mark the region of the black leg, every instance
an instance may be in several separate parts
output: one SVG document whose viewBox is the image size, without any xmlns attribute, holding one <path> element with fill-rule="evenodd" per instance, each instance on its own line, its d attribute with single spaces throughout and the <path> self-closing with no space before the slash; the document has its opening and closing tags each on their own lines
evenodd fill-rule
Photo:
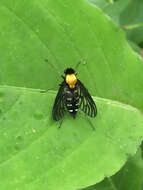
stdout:
<svg viewBox="0 0 143 190">
<path fill-rule="evenodd" d="M 94 126 L 86 114 L 85 115 L 85 116 L 91 127 L 95 132 L 95 127 Z"/>
<path fill-rule="evenodd" d="M 45 90 L 40 90 L 40 93 L 46 93 L 51 90 L 55 90 L 52 88 L 51 89 Z"/>
<path fill-rule="evenodd" d="M 63 118 L 60 122 L 60 124 L 58 128 L 59 130 L 61 127 L 63 122 Z"/>
<path fill-rule="evenodd" d="M 95 131 L 96 130 L 94 126 L 89 118 L 87 114 L 83 113 L 85 114 L 83 114 L 82 110 L 79 110 L 79 112 L 82 116 L 83 117 L 84 115 L 84 119 L 86 119 L 87 120 L 89 124 L 93 131 L 94 130 Z"/>
<path fill-rule="evenodd" d="M 40 93 L 46 93 L 50 90 L 52 89 L 47 89 L 49 90 L 40 90 Z"/>
</svg>

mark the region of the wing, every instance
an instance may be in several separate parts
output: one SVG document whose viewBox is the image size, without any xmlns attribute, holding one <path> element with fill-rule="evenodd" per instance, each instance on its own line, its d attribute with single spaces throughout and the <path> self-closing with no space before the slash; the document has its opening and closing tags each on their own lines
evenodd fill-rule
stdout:
<svg viewBox="0 0 143 190">
<path fill-rule="evenodd" d="M 65 110 L 64 95 L 64 90 L 65 82 L 63 81 L 60 85 L 60 87 L 56 97 L 55 100 L 53 107 L 52 112 L 53 119 L 57 121 L 59 120 L 64 116 L 65 112 L 66 108 Z"/>
<path fill-rule="evenodd" d="M 96 105 L 88 91 L 84 86 L 80 80 L 77 81 L 77 82 L 79 89 L 80 104 L 79 105 L 82 111 L 86 113 L 88 116 L 92 117 L 96 117 L 97 113 L 97 109 Z"/>
</svg>

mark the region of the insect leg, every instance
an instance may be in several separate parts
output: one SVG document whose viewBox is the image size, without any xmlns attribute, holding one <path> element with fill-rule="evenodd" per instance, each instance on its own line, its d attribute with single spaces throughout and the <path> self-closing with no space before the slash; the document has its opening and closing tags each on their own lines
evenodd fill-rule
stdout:
<svg viewBox="0 0 143 190">
<path fill-rule="evenodd" d="M 95 131 L 95 127 L 94 126 L 86 114 L 85 115 L 85 116 L 92 129 Z"/>
<path fill-rule="evenodd" d="M 51 89 L 45 90 L 40 90 L 40 93 L 46 93 L 51 90 L 53 90 L 52 87 Z"/>
<path fill-rule="evenodd" d="M 62 125 L 63 121 L 63 118 L 60 122 L 58 129 L 60 129 Z"/>
</svg>

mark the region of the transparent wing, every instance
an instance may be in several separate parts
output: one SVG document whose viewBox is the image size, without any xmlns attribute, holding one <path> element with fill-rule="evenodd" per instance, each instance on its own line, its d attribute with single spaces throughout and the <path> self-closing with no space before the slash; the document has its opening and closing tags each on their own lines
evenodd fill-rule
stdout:
<svg viewBox="0 0 143 190">
<path fill-rule="evenodd" d="M 52 112 L 53 119 L 57 121 L 63 118 L 63 117 L 65 113 L 65 109 L 66 111 L 65 107 L 64 98 L 65 98 L 64 94 L 64 90 L 65 82 L 62 82 L 60 85 L 60 87 L 56 97 L 55 100 L 53 107 Z"/>
<path fill-rule="evenodd" d="M 80 80 L 78 80 L 77 83 L 78 83 L 79 91 L 80 103 L 79 105 L 81 110 L 89 116 L 92 117 L 96 117 L 97 113 L 97 109 L 96 105 L 88 91 L 84 86 Z"/>
</svg>

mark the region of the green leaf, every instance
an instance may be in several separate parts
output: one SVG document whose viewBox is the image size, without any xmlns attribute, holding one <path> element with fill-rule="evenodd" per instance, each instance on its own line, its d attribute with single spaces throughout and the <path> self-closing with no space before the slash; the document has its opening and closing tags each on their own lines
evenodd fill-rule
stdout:
<svg viewBox="0 0 143 190">
<path fill-rule="evenodd" d="M 127 14 L 125 12 L 125 11 L 129 5 L 133 2 L 136 2 L 132 0 L 125 0 L 127 1 L 121 0 L 116 0 L 118 1 L 113 0 L 113 3 L 112 3 L 108 0 L 88 0 L 89 2 L 94 4 L 100 8 L 113 19 L 114 22 L 120 26 L 122 26 L 122 22 L 124 22 L 124 20 L 120 18 L 124 12 L 126 15 L 123 16 L 125 16 L 124 18 L 125 20 L 130 19 L 129 17 L 127 18 Z M 131 15 L 132 10 L 128 10 Z"/>
<path fill-rule="evenodd" d="M 3 31 L 0 36 L 1 46 L 0 45 L 1 78 L 0 82 L 7 85 L 46 89 L 56 88 L 60 80 L 56 70 L 58 70 L 61 74 L 65 68 L 70 66 L 75 67 L 76 63 L 85 58 L 87 64 L 81 67 L 80 68 L 80 77 L 84 83 L 88 84 L 88 88 L 92 94 L 97 96 L 115 100 L 129 104 L 143 110 L 143 105 L 142 96 L 143 98 L 142 87 L 143 76 L 142 74 L 143 66 L 142 61 L 131 49 L 127 43 L 123 31 L 113 24 L 111 20 L 104 15 L 104 13 L 91 4 L 84 1 L 85 0 L 60 1 L 44 1 L 46 0 L 35 1 L 31 0 L 27 1 L 8 0 L 8 1 L 1 0 L 0 7 L 0 17 L 2 21 L 0 24 L 1 31 Z M 49 59 L 49 63 L 45 63 L 45 58 Z"/>
<path fill-rule="evenodd" d="M 129 159 L 125 165 L 118 173 L 111 177 L 107 179 L 106 179 L 98 184 L 91 187 L 86 188 L 83 190 L 128 190 L 126 189 L 133 190 L 137 189 L 141 190 L 143 186 L 143 177 L 142 179 L 143 173 L 143 161 L 141 153 L 141 147 L 134 156 L 130 158 Z"/>
<path fill-rule="evenodd" d="M 143 16 L 142 12 L 143 8 L 143 1 L 137 0 L 132 0 L 124 10 L 120 16 L 120 22 L 124 27 L 127 31 L 127 37 L 130 41 L 131 40 L 139 45 L 141 44 L 139 43 L 143 43 L 143 39 L 142 35 L 143 31 Z"/>
<path fill-rule="evenodd" d="M 75 120 L 68 116 L 64 118 L 61 129 L 58 130 L 59 122 L 54 122 L 51 118 L 51 111 L 55 93 L 51 92 L 42 95 L 38 90 L 22 89 L 11 87 L 1 87 L 0 91 L 1 97 L 1 114 L 2 116 L 0 122 L 1 129 L 0 148 L 1 157 L 0 158 L 0 182 L 1 190 L 11 189 L 32 190 L 46 189 L 53 190 L 58 187 L 58 190 L 68 189 L 69 190 L 82 188 L 101 181 L 104 177 L 113 175 L 125 162 L 128 156 L 134 154 L 143 137 L 142 132 L 143 117 L 141 113 L 133 107 L 109 100 L 100 98 L 95 98 L 98 109 L 98 118 L 90 120 L 94 125 L 96 129 L 95 131 L 92 129 L 86 117 L 82 114 L 78 113 L 76 120 Z"/>
<path fill-rule="evenodd" d="M 115 23 L 126 30 L 127 39 L 137 44 L 142 47 L 143 47 L 143 35 L 142 37 L 143 29 L 143 16 L 142 12 L 143 8 L 143 1 L 137 0 L 128 0 L 124 1 L 124 0 L 115 1 L 114 3 L 110 3 L 109 1 L 103 0 L 89 0 L 89 2 L 90 2 L 97 5 L 99 7 L 114 20 Z"/>
<path fill-rule="evenodd" d="M 114 24 L 103 12 L 87 2 L 83 0 L 73 0 L 69 1 L 36 0 L 23 1 L 11 0 L 1 0 L 0 5 L 0 42 L 0 61 L 1 65 L 0 80 L 1 87 L 0 96 L 1 129 L 0 166 L 0 184 L 1 190 L 13 190 L 17 189 L 24 190 L 61 190 L 65 189 L 72 190 L 82 188 L 96 183 L 114 174 L 123 166 L 129 155 L 134 155 L 143 137 L 143 117 L 139 110 L 143 110 L 143 103 L 142 99 L 143 95 L 142 85 L 143 77 L 142 73 L 143 67 L 142 61 L 132 50 L 126 41 L 123 31 Z M 98 114 L 96 118 L 91 120 L 97 131 L 92 130 L 89 122 L 83 114 L 78 113 L 76 120 L 68 116 L 64 118 L 62 128 L 58 130 L 59 123 L 52 120 L 51 115 L 52 106 L 56 95 L 55 91 L 51 91 L 46 94 L 41 94 L 38 89 L 57 89 L 57 86 L 61 79 L 58 75 L 59 72 L 61 75 L 66 67 L 73 67 L 81 60 L 86 64 L 81 64 L 78 69 L 78 76 L 88 89 L 93 96 L 97 104 Z M 48 63 L 43 60 L 48 59 Z"/>
<path fill-rule="evenodd" d="M 62 73 L 65 68 L 70 66 L 75 67 L 76 63 L 81 60 L 85 59 L 87 63 L 84 67 L 80 67 L 80 77 L 84 83 L 88 84 L 88 88 L 93 95 L 123 102 L 134 106 L 143 110 L 142 89 L 143 74 L 138 74 L 143 70 L 143 66 L 142 62 L 138 56 L 134 54 L 125 39 L 124 33 L 118 28 L 99 10 L 94 6 L 82 0 L 78 1 L 73 0 L 69 2 L 59 1 L 58 2 L 41 0 L 42 1 L 22 1 L 24 2 L 13 0 L 5 1 L 1 0 L 1 6 L 0 17 L 2 20 L 0 26 L 6 30 L 1 36 L 1 52 L 0 56 L 1 68 L 1 84 L 16 86 L 21 86 L 42 89 L 55 89 L 60 81 L 57 71 Z M 49 59 L 49 63 L 45 63 L 45 58 Z M 31 7 L 30 11 L 27 10 Z"/>
</svg>

